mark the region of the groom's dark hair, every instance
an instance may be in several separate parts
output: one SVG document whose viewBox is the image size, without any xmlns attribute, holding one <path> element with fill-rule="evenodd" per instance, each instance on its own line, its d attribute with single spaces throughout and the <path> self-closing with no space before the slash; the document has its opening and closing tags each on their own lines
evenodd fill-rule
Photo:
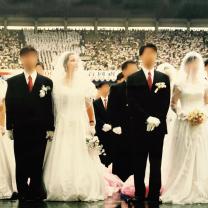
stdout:
<svg viewBox="0 0 208 208">
<path fill-rule="evenodd" d="M 30 46 L 27 46 L 23 47 L 20 51 L 20 57 L 25 55 L 31 52 L 33 52 L 37 54 L 38 56 L 38 52 L 34 47 Z"/>
<path fill-rule="evenodd" d="M 141 56 L 144 52 L 146 48 L 150 48 L 153 49 L 157 54 L 157 49 L 156 45 L 155 45 L 151 43 L 147 43 L 146 45 L 141 46 L 141 48 L 139 50 L 139 56 Z"/>
<path fill-rule="evenodd" d="M 133 64 L 137 65 L 137 62 L 133 60 L 128 60 L 124 62 L 121 66 L 122 71 L 126 69 L 128 66 L 128 65 Z"/>
</svg>

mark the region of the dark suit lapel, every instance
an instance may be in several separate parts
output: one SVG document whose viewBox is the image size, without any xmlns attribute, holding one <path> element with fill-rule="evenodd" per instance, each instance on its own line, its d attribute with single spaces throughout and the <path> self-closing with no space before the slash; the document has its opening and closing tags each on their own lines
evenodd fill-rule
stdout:
<svg viewBox="0 0 208 208">
<path fill-rule="evenodd" d="M 28 94 L 29 93 L 27 81 L 26 81 L 24 73 L 22 73 L 20 77 L 20 86 L 19 87 L 23 89 L 20 91 L 27 93 Z"/>
<path fill-rule="evenodd" d="M 160 81 L 159 77 L 160 79 L 160 76 L 156 70 L 154 72 L 154 79 L 152 89 L 151 91 L 154 92 L 156 88 L 156 85 L 154 85 Z"/>
<path fill-rule="evenodd" d="M 148 84 L 147 79 L 143 70 L 144 69 L 141 69 L 141 73 L 143 82 L 148 92 L 152 92 L 149 90 L 149 88 Z"/>
<path fill-rule="evenodd" d="M 42 80 L 40 75 L 38 73 L 35 81 L 35 82 L 33 86 L 32 92 L 30 93 L 33 93 L 37 91 L 37 90 L 40 91 L 41 85 L 40 87 L 41 83 L 41 79 Z M 29 93 L 28 85 L 26 80 L 25 77 L 24 73 L 22 73 L 20 78 L 21 84 L 21 85 L 23 88 L 25 92 Z"/>
<path fill-rule="evenodd" d="M 99 105 L 103 112 L 106 112 L 106 110 L 104 106 L 101 98 L 99 100 Z"/>
<path fill-rule="evenodd" d="M 40 75 L 38 73 L 33 87 L 32 92 L 33 93 L 37 91 L 40 91 L 41 89 L 41 80 L 42 80 Z"/>
<path fill-rule="evenodd" d="M 143 77 L 145 81 L 145 82 L 148 92 L 154 92 L 156 88 L 155 84 L 160 81 L 159 77 L 160 78 L 159 74 L 155 69 L 154 72 L 154 77 L 152 87 L 152 88 L 150 91 L 149 88 L 148 84 L 144 71 L 142 70 Z"/>
</svg>

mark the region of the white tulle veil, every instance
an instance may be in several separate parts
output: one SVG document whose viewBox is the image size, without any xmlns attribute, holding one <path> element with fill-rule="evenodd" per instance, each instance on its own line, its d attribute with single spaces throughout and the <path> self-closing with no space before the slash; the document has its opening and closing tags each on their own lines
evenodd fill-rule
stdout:
<svg viewBox="0 0 208 208">
<path fill-rule="evenodd" d="M 74 87 L 79 88 L 88 89 L 87 95 L 89 96 L 91 94 L 90 98 L 91 97 L 95 97 L 94 96 L 96 93 L 97 92 L 95 87 L 86 71 L 84 69 L 83 63 L 79 55 L 79 54 L 69 51 L 63 53 L 58 57 L 57 57 L 53 63 L 54 69 L 53 73 L 52 74 L 52 79 L 55 84 L 60 83 L 61 85 L 66 77 L 66 61 L 67 61 L 69 56 L 74 55 L 76 59 L 76 65 L 72 75 L 71 74 L 71 79 L 69 85 L 71 86 L 69 87 Z"/>
<path fill-rule="evenodd" d="M 84 73 L 84 69 L 83 64 L 80 57 L 77 53 L 69 51 L 63 53 L 57 57 L 56 58 L 53 62 L 54 70 L 52 74 L 52 80 L 55 82 L 59 81 L 64 79 L 66 75 L 66 68 L 65 63 L 68 59 L 69 56 L 74 55 L 76 57 L 76 61 L 77 63 L 73 73 L 75 73 L 72 75 L 82 74 Z M 73 82 L 74 80 L 72 79 L 71 81 Z"/>
<path fill-rule="evenodd" d="M 161 64 L 157 67 L 157 71 L 159 71 L 167 75 L 168 77 L 169 75 L 169 78 L 172 84 L 173 82 L 174 84 L 175 78 L 176 80 L 177 71 L 174 67 L 174 66 L 168 63 L 163 63 Z"/>
<path fill-rule="evenodd" d="M 178 76 L 178 81 L 181 83 L 185 83 L 196 84 L 203 83 L 205 79 L 204 64 L 204 62 L 202 56 L 198 53 L 194 51 L 187 53 L 183 59 L 181 64 Z M 193 74 L 193 71 L 189 70 L 187 70 L 187 63 L 194 60 L 198 60 L 198 65 L 196 70 Z"/>
<path fill-rule="evenodd" d="M 90 79 L 89 75 L 87 73 L 84 69 L 82 61 L 79 55 L 74 52 L 69 51 L 63 53 L 58 57 L 57 57 L 53 63 L 54 67 L 54 70 L 52 74 L 52 80 L 54 84 L 53 90 L 54 104 L 54 109 L 55 119 L 57 115 L 60 108 L 59 102 L 60 86 L 63 86 L 66 76 L 66 62 L 68 59 L 70 55 L 74 55 L 76 58 L 76 62 L 77 62 L 69 83 L 68 84 L 69 90 L 72 88 L 82 92 L 84 94 L 85 98 L 86 107 L 88 107 L 92 106 L 93 99 L 96 97 L 97 91 L 95 86 Z M 64 89 L 67 90 L 67 88 Z"/>
</svg>

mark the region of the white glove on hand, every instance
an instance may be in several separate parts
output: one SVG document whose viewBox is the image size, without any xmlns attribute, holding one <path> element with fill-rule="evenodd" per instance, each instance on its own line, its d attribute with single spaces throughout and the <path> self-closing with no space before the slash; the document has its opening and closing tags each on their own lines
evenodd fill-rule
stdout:
<svg viewBox="0 0 208 208">
<path fill-rule="evenodd" d="M 54 135 L 54 131 L 47 131 L 46 134 L 46 139 L 50 140 L 51 141 L 53 139 Z"/>
<path fill-rule="evenodd" d="M 111 130 L 112 128 L 113 127 L 109 124 L 104 124 L 102 130 L 105 132 L 107 132 Z"/>
<path fill-rule="evenodd" d="M 8 130 L 8 135 L 11 140 L 14 140 L 13 134 L 13 130 Z"/>
<path fill-rule="evenodd" d="M 115 129 L 114 127 L 112 131 L 116 134 L 121 135 L 122 134 L 122 130 L 121 127 L 115 127 Z"/>
<path fill-rule="evenodd" d="M 187 119 L 187 115 L 183 112 L 181 112 L 177 114 L 177 116 L 179 120 L 183 120 L 183 121 Z"/>
<path fill-rule="evenodd" d="M 5 127 L 1 126 L 0 127 L 0 137 L 4 136 L 6 132 Z"/>
<path fill-rule="evenodd" d="M 149 131 L 153 131 L 154 129 L 160 125 L 160 120 L 158 118 L 154 117 L 150 117 L 152 116 L 148 117 L 147 122 L 147 129 L 146 129 L 149 133 Z"/>
<path fill-rule="evenodd" d="M 0 126 L 0 137 L 4 136 L 4 135 L 6 132 L 6 130 L 4 126 Z"/>
<path fill-rule="evenodd" d="M 93 136 L 96 134 L 95 126 L 90 126 L 89 129 L 89 134 Z"/>
</svg>

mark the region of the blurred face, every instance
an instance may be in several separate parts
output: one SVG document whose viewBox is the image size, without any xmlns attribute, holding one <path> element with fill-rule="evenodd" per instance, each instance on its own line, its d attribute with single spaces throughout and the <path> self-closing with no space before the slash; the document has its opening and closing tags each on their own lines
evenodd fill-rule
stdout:
<svg viewBox="0 0 208 208">
<path fill-rule="evenodd" d="M 39 74 L 44 75 L 44 70 L 41 65 L 37 65 L 36 68 L 36 70 Z"/>
<path fill-rule="evenodd" d="M 197 74 L 199 66 L 199 60 L 195 59 L 197 60 L 194 60 L 191 62 L 187 64 L 186 65 L 186 69 L 187 73 L 191 75 L 193 77 Z"/>
<path fill-rule="evenodd" d="M 100 95 L 104 97 L 107 97 L 109 93 L 110 89 L 110 88 L 109 84 L 105 84 L 100 88 L 99 92 L 100 90 Z"/>
<path fill-rule="evenodd" d="M 38 54 L 37 54 L 34 52 L 30 52 L 20 57 L 20 60 L 23 67 L 25 71 L 27 71 L 29 73 L 35 70 L 36 70 L 36 65 L 38 61 Z"/>
<path fill-rule="evenodd" d="M 67 71 L 70 72 L 74 70 L 77 66 L 77 57 L 74 55 L 70 55 L 70 56 L 67 63 Z"/>
<path fill-rule="evenodd" d="M 145 48 L 144 52 L 143 53 L 140 57 L 145 68 L 146 67 L 148 69 L 149 69 L 153 68 L 156 62 L 157 57 L 157 53 L 154 49 L 150 48 Z"/>
<path fill-rule="evenodd" d="M 127 68 L 124 70 L 123 71 L 123 72 L 125 79 L 129 77 L 128 76 L 132 75 L 133 74 L 137 71 L 137 65 L 135 64 L 128 64 Z"/>
</svg>

